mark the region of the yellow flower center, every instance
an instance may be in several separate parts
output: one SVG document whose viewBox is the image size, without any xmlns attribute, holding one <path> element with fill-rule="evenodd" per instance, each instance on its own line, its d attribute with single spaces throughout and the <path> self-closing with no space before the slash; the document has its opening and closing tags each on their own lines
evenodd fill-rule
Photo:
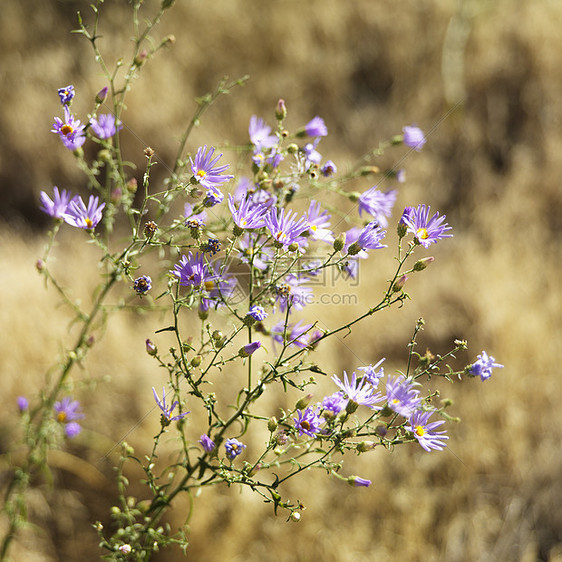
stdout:
<svg viewBox="0 0 562 562">
<path fill-rule="evenodd" d="M 62 134 L 66 136 L 70 134 L 74 131 L 73 127 L 67 124 L 66 124 L 62 126 L 60 130 L 62 133 Z"/>
<path fill-rule="evenodd" d="M 418 425 L 417 427 L 416 425 L 415 431 L 416 435 L 420 437 L 424 435 L 425 434 L 425 430 L 423 426 Z"/>
<path fill-rule="evenodd" d="M 313 225 L 310 227 L 310 231 L 311 230 L 314 232 L 316 232 L 318 227 L 316 226 L 318 225 Z"/>
<path fill-rule="evenodd" d="M 57 414 L 57 420 L 60 422 L 65 422 L 67 417 L 67 416 L 66 412 L 62 411 Z"/>
<path fill-rule="evenodd" d="M 200 170 L 195 174 L 197 175 L 199 179 L 204 179 L 206 177 L 207 173 L 205 170 Z"/>
<path fill-rule="evenodd" d="M 215 283 L 212 281 L 206 281 L 205 283 L 204 281 L 204 286 L 207 291 L 210 291 L 214 289 L 215 287 Z"/>
<path fill-rule="evenodd" d="M 309 422 L 307 420 L 303 420 L 300 425 L 301 425 L 302 428 L 306 430 L 310 430 L 311 427 Z"/>
<path fill-rule="evenodd" d="M 419 228 L 416 233 L 416 236 L 420 239 L 427 239 L 429 236 L 428 232 L 426 228 Z"/>
<path fill-rule="evenodd" d="M 93 222 L 88 216 L 85 220 L 85 222 L 88 228 L 92 228 L 93 226 Z"/>
</svg>

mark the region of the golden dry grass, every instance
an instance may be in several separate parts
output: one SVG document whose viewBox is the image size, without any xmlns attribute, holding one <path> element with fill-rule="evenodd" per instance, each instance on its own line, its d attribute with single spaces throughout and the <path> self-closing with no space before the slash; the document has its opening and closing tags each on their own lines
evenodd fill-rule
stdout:
<svg viewBox="0 0 562 562">
<path fill-rule="evenodd" d="M 562 185 L 561 23 L 562 7 L 558 1 L 475 0 L 262 2 L 255 0 L 179 1 L 159 31 L 176 35 L 176 44 L 144 69 L 130 97 L 126 123 L 136 136 L 125 134 L 127 157 L 141 165 L 144 144 L 154 146 L 163 162 L 172 162 L 177 140 L 194 109 L 193 98 L 210 90 L 221 76 L 251 74 L 250 84 L 215 104 L 191 140 L 192 148 L 204 143 L 245 142 L 249 115 L 271 116 L 278 97 L 287 100 L 290 126 L 297 127 L 317 113 L 326 119 L 330 132 L 321 150 L 342 166 L 414 120 L 427 131 L 438 123 L 423 151 L 405 162 L 409 180 L 401 189 L 397 207 L 425 202 L 446 213 L 456 236 L 435 248 L 436 263 L 408 282 L 413 301 L 404 308 L 369 320 L 346 339 L 321 352 L 324 370 L 339 373 L 385 356 L 398 368 L 416 318 L 423 316 L 427 323 L 419 347 L 444 352 L 455 337 L 467 337 L 471 348 L 465 362 L 485 348 L 506 366 L 485 384 L 475 381 L 445 386 L 442 393 L 455 399 L 454 411 L 464 422 L 449 428 L 449 452 L 427 454 L 412 445 L 390 454 L 378 449 L 346 464 L 345 469 L 374 480 L 370 489 L 353 489 L 315 473 L 290 487 L 290 497 L 300 499 L 308 506 L 299 525 L 287 523 L 250 495 L 233 489 L 204 490 L 195 503 L 188 559 L 242 561 L 431 561 L 562 560 L 561 413 L 562 380 L 557 355 L 560 346 L 562 309 L 560 285 Z M 86 44 L 68 33 L 76 8 L 87 13 L 87 2 L 6 2 L 0 20 L 2 90 L 0 170 L 2 214 L 7 220 L 0 232 L 0 268 L 2 275 L 0 366 L 4 388 L 1 448 L 6 452 L 15 433 L 15 396 L 37 388 L 60 349 L 59 340 L 73 340 L 68 314 L 52 292 L 46 292 L 33 266 L 42 249 L 41 228 L 47 223 L 36 209 L 38 191 L 54 184 L 71 189 L 84 183 L 70 156 L 48 130 L 57 108 L 56 88 L 74 82 L 81 96 L 75 108 L 83 114 L 103 83 Z M 164 378 L 144 352 L 143 340 L 163 324 L 158 316 L 134 317 L 120 314 L 77 376 L 80 381 L 96 380 L 95 392 L 84 393 L 88 429 L 63 454 L 51 458 L 59 488 L 53 493 L 40 486 L 29 493 L 32 527 L 25 530 L 13 551 L 14 560 L 95 560 L 97 540 L 88 525 L 97 518 L 106 518 L 115 491 L 104 455 L 152 407 L 150 389 Z M 61 273 L 83 298 L 96 279 L 91 251 L 67 237 L 55 253 Z M 102 27 L 104 42 L 116 58 L 128 45 L 123 5 L 108 1 Z M 126 438 L 142 452 L 158 427 L 152 415 Z M 374 262 L 363 266 L 359 296 L 366 299 L 374 291 L 369 279 L 380 279 L 384 264 Z M 329 326 L 356 311 L 316 306 L 310 314 Z M 181 524 L 187 513 L 187 505 L 178 502 L 174 524 Z M 160 560 L 182 560 L 181 554 L 168 552 Z M 196 427 L 199 413 L 189 419 Z"/>
</svg>

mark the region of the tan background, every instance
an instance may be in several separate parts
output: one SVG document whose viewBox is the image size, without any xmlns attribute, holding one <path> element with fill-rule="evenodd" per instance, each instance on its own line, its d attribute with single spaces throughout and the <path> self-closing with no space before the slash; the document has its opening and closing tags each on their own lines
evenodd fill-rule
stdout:
<svg viewBox="0 0 562 562">
<path fill-rule="evenodd" d="M 212 89 L 221 76 L 252 75 L 248 84 L 215 104 L 194 134 L 190 146 L 246 142 L 249 116 L 257 113 L 272 123 L 274 103 L 283 96 L 289 108 L 288 126 L 298 127 L 317 114 L 325 118 L 331 135 L 321 143 L 321 152 L 345 170 L 346 164 L 414 121 L 430 134 L 425 150 L 404 162 L 409 181 L 401 186 L 397 207 L 424 202 L 445 213 L 456 237 L 435 247 L 436 263 L 408 284 L 412 300 L 405 308 L 368 321 L 343 342 L 322 350 L 320 362 L 326 371 L 339 373 L 386 356 L 390 367 L 401 368 L 415 319 L 423 315 L 427 324 L 419 348 L 444 353 L 454 338 L 468 338 L 471 351 L 459 361 L 466 363 L 484 348 L 506 366 L 488 382 L 470 381 L 442 387 L 442 394 L 456 400 L 452 413 L 462 418 L 462 424 L 449 426 L 449 451 L 427 454 L 416 446 L 404 447 L 391 454 L 378 450 L 345 464 L 345 470 L 373 480 L 370 489 L 352 489 L 320 473 L 311 474 L 286 491 L 308 506 L 299 525 L 277 518 L 260 501 L 234 489 L 204 491 L 195 502 L 188 559 L 242 561 L 487 560 L 562 560 L 560 368 L 556 357 L 561 336 L 560 247 L 562 198 L 561 177 L 562 6 L 558 1 L 476 0 L 335 1 L 179 0 L 157 31 L 158 38 L 173 32 L 177 42 L 144 69 L 129 98 L 124 140 L 127 157 L 142 166 L 144 144 L 153 146 L 164 164 L 173 161 L 178 138 L 195 108 L 194 98 Z M 0 130 L 0 268 L 2 272 L 0 361 L 5 407 L 0 420 L 2 453 L 16 436 L 15 397 L 34 393 L 59 350 L 60 338 L 73 341 L 68 312 L 42 284 L 34 269 L 49 222 L 38 210 L 38 192 L 54 185 L 79 190 L 85 181 L 50 128 L 59 108 L 56 88 L 73 82 L 79 94 L 73 108 L 83 116 L 104 83 L 86 40 L 68 32 L 76 25 L 76 9 L 90 22 L 88 2 L 23 2 L 3 1 L 0 22 L 1 83 Z M 12 553 L 17 560 L 95 560 L 97 541 L 89 523 L 106 517 L 114 494 L 109 465 L 99 459 L 151 408 L 150 385 L 161 386 L 164 377 L 144 353 L 144 339 L 163 325 L 160 317 L 133 318 L 121 313 L 77 376 L 87 415 L 84 433 L 56 458 L 58 493 L 39 487 L 29 493 L 31 519 L 40 526 L 26 531 Z M 95 284 L 97 255 L 69 235 L 58 250 L 56 267 L 79 299 Z M 107 2 L 102 12 L 100 45 L 110 64 L 129 48 L 130 27 L 125 2 Z M 372 260 L 361 269 L 360 297 L 366 301 L 384 280 L 385 264 Z M 354 315 L 356 309 L 317 306 L 309 312 L 330 327 Z M 158 427 L 155 413 L 126 437 L 141 453 Z M 404 152 L 390 151 L 379 163 L 390 167 Z M 173 523 L 180 524 L 188 506 L 180 502 Z M 176 560 L 170 551 L 160 560 Z M 147 1 L 147 14 L 157 4 Z"/>
</svg>

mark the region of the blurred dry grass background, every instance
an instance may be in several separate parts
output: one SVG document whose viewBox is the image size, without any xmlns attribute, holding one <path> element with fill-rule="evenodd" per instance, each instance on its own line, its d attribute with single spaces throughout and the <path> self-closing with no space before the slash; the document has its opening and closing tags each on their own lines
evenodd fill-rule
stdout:
<svg viewBox="0 0 562 562">
<path fill-rule="evenodd" d="M 378 450 L 345 464 L 345 470 L 374 480 L 370 489 L 353 489 L 315 473 L 290 487 L 290 495 L 308 506 L 298 526 L 275 517 L 260 501 L 236 490 L 205 490 L 196 501 L 188 560 L 355 561 L 374 560 L 429 561 L 562 560 L 561 413 L 562 380 L 557 359 L 561 337 L 562 126 L 562 5 L 559 1 L 477 0 L 323 0 L 266 2 L 257 0 L 178 1 L 157 33 L 176 35 L 177 42 L 144 69 L 129 98 L 125 133 L 126 157 L 142 166 L 144 145 L 152 145 L 163 163 L 173 161 L 177 140 L 195 108 L 193 99 L 211 90 L 222 76 L 252 75 L 249 84 L 216 103 L 191 138 L 191 149 L 203 143 L 246 142 L 249 116 L 255 113 L 271 121 L 276 100 L 283 96 L 289 108 L 289 125 L 296 128 L 316 114 L 324 116 L 330 131 L 320 150 L 341 167 L 413 121 L 431 134 L 424 150 L 406 162 L 409 181 L 400 188 L 398 207 L 425 202 L 446 214 L 456 236 L 435 249 L 436 263 L 408 284 L 413 301 L 400 311 L 369 320 L 345 340 L 322 351 L 321 362 L 325 371 L 341 373 L 384 356 L 398 368 L 416 318 L 423 316 L 427 323 L 419 348 L 445 351 L 455 337 L 468 338 L 470 349 L 462 364 L 485 349 L 507 366 L 484 384 L 475 381 L 444 387 L 463 423 L 449 426 L 450 451 L 428 454 L 413 446 L 389 454 Z M 68 314 L 52 292 L 45 291 L 34 269 L 48 222 L 38 209 L 38 191 L 53 186 L 78 189 L 84 180 L 49 128 L 59 109 L 56 88 L 73 82 L 79 94 L 73 109 L 84 116 L 103 81 L 86 42 L 68 32 L 76 26 L 75 11 L 88 12 L 88 1 L 3 1 L 0 21 L 1 85 L 0 131 L 0 266 L 2 273 L 0 361 L 5 407 L 0 418 L 2 453 L 14 438 L 15 397 L 39 386 L 62 340 L 73 339 Z M 99 460 L 152 407 L 149 389 L 163 379 L 143 350 L 143 340 L 161 326 L 161 318 L 118 316 L 78 376 L 88 415 L 83 435 L 51 459 L 59 486 L 55 494 L 40 486 L 29 493 L 31 520 L 39 526 L 26 529 L 13 551 L 14 560 L 96 560 L 96 538 L 89 525 L 93 520 L 106 518 L 114 490 L 108 463 Z M 56 252 L 61 275 L 83 296 L 95 281 L 95 256 L 68 236 Z M 130 34 L 126 2 L 107 1 L 103 9 L 101 46 L 110 62 L 126 51 Z M 126 438 L 141 453 L 158 427 L 154 414 Z M 335 307 L 315 307 L 310 313 L 329 327 L 356 311 Z M 380 279 L 384 263 L 362 263 L 360 297 L 372 294 L 371 279 Z M 176 525 L 187 515 L 187 505 L 178 503 Z M 382 164 L 391 165 L 397 153 L 389 152 Z M 157 559 L 183 559 L 169 551 Z M 96 394 L 83 391 L 95 380 Z"/>
</svg>

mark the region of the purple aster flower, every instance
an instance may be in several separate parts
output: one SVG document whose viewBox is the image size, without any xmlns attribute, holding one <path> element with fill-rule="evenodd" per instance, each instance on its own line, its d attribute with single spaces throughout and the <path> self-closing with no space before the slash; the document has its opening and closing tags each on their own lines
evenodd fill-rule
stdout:
<svg viewBox="0 0 562 562">
<path fill-rule="evenodd" d="M 250 139 L 252 143 L 256 148 L 257 151 L 261 151 L 265 149 L 269 149 L 277 145 L 278 139 L 276 135 L 272 135 L 270 134 L 272 130 L 262 119 L 255 116 L 250 117 L 249 133 Z"/>
<path fill-rule="evenodd" d="M 422 130 L 415 126 L 404 126 L 403 129 L 403 141 L 408 147 L 413 148 L 417 151 L 420 151 L 425 143 L 426 143 L 426 139 Z"/>
<path fill-rule="evenodd" d="M 352 375 L 351 380 L 348 380 L 347 374 L 344 370 L 344 379 L 343 383 L 336 375 L 331 376 L 336 385 L 340 387 L 350 401 L 357 405 L 363 405 L 371 407 L 373 409 L 381 409 L 381 407 L 374 406 L 374 404 L 383 400 L 382 396 L 378 391 L 375 395 L 373 386 L 365 379 L 358 381 L 355 372 Z"/>
<path fill-rule="evenodd" d="M 172 406 L 167 406 L 166 403 L 165 389 L 163 386 L 163 394 L 161 402 L 158 396 L 154 387 L 152 387 L 154 397 L 156 402 L 158 406 L 162 412 L 164 417 L 169 421 L 176 421 L 181 419 L 191 412 L 185 412 L 172 417 L 172 413 L 178 404 L 177 400 L 173 402 Z"/>
<path fill-rule="evenodd" d="M 273 248 L 268 246 L 260 245 L 256 248 L 253 237 L 250 237 L 247 233 L 237 240 L 238 242 L 241 254 L 240 257 L 241 261 L 248 264 L 264 272 L 268 268 L 268 264 L 273 261 L 274 253 Z"/>
<path fill-rule="evenodd" d="M 256 305 L 252 305 L 246 315 L 246 317 L 249 317 L 256 321 L 263 321 L 268 315 L 264 308 L 262 306 Z"/>
<path fill-rule="evenodd" d="M 184 211 L 185 223 L 189 228 L 201 228 L 205 226 L 207 218 L 207 213 L 203 210 L 202 212 L 194 214 L 193 211 L 193 206 L 189 203 L 185 203 L 184 207 Z"/>
<path fill-rule="evenodd" d="M 203 447 L 204 450 L 209 453 L 213 451 L 215 447 L 215 444 L 208 435 L 204 434 L 200 436 L 199 442 Z"/>
<path fill-rule="evenodd" d="M 309 228 L 310 237 L 314 240 L 320 240 L 332 244 L 334 240 L 333 232 L 328 228 L 330 225 L 330 215 L 327 210 L 322 210 L 319 202 L 312 200 L 305 215 Z"/>
<path fill-rule="evenodd" d="M 359 370 L 364 372 L 364 377 L 373 387 L 377 389 L 380 379 L 384 377 L 384 370 L 382 366 L 377 371 L 377 368 L 385 361 L 385 357 L 378 362 L 374 365 L 369 365 L 365 367 L 359 367 L 358 371 Z"/>
<path fill-rule="evenodd" d="M 60 194 L 57 186 L 53 186 L 53 200 L 43 191 L 40 192 L 40 199 L 42 204 L 40 209 L 54 218 L 63 219 L 70 201 L 71 199 L 71 193 L 63 189 Z"/>
<path fill-rule="evenodd" d="M 106 99 L 108 91 L 108 86 L 104 86 L 96 95 L 95 99 L 96 103 L 100 104 Z"/>
<path fill-rule="evenodd" d="M 322 159 L 322 156 L 316 149 L 321 137 L 317 137 L 312 143 L 308 143 L 303 147 L 303 151 L 305 156 L 305 168 L 307 169 L 313 164 L 319 165 Z"/>
<path fill-rule="evenodd" d="M 310 137 L 318 137 L 327 136 L 328 130 L 323 119 L 319 116 L 315 116 L 310 122 L 305 125 L 305 130 L 306 134 Z"/>
<path fill-rule="evenodd" d="M 224 194 L 218 189 L 213 187 L 208 189 L 205 197 L 203 201 L 203 205 L 208 208 L 215 206 L 221 203 L 224 199 Z"/>
<path fill-rule="evenodd" d="M 267 206 L 263 204 L 257 205 L 248 197 L 242 199 L 237 210 L 234 199 L 229 193 L 228 200 L 228 205 L 235 223 L 239 229 L 254 229 L 263 227 L 265 225 L 264 220 L 264 216 L 268 210 Z"/>
<path fill-rule="evenodd" d="M 102 139 L 106 139 L 111 137 L 115 135 L 116 131 L 122 129 L 122 125 L 120 122 L 116 127 L 116 122 L 114 114 L 100 114 L 97 119 L 91 117 L 90 122 L 91 128 L 96 135 L 97 136 Z"/>
<path fill-rule="evenodd" d="M 29 406 L 29 402 L 25 396 L 20 396 L 18 397 L 17 398 L 17 405 L 20 412 L 23 412 L 27 410 Z"/>
<path fill-rule="evenodd" d="M 258 350 L 261 346 L 262 345 L 260 341 L 256 341 L 246 345 L 241 348 L 240 347 L 239 353 L 238 353 L 240 357 L 248 357 L 250 356 Z"/>
<path fill-rule="evenodd" d="M 375 218 L 382 227 L 387 227 L 388 225 L 387 217 L 390 217 L 396 199 L 397 193 L 396 189 L 384 193 L 379 190 L 378 186 L 374 186 L 359 196 L 359 215 L 361 216 L 363 211 L 367 212 Z"/>
<path fill-rule="evenodd" d="M 387 247 L 379 242 L 386 236 L 386 231 L 382 229 L 376 220 L 366 225 L 359 233 L 357 240 L 349 246 L 347 251 L 351 255 L 355 255 L 362 251 L 370 249 L 381 249 Z"/>
<path fill-rule="evenodd" d="M 295 424 L 295 428 L 299 430 L 299 436 L 303 436 L 303 433 L 313 438 L 319 432 L 322 421 L 318 415 L 319 411 L 318 409 L 314 409 L 309 406 L 303 411 L 301 410 L 297 410 L 297 417 L 293 418 Z"/>
<path fill-rule="evenodd" d="M 82 429 L 80 425 L 76 422 L 70 422 L 65 425 L 65 433 L 68 438 L 73 438 L 77 436 L 81 431 Z"/>
<path fill-rule="evenodd" d="M 66 423 L 84 418 L 84 414 L 79 411 L 80 407 L 80 404 L 78 400 L 73 401 L 70 397 L 66 397 L 59 401 L 55 402 L 54 407 L 56 420 L 62 423 Z"/>
<path fill-rule="evenodd" d="M 143 295 L 147 293 L 151 288 L 151 278 L 148 276 L 142 276 L 134 280 L 133 287 L 135 291 L 138 295 Z"/>
<path fill-rule="evenodd" d="M 224 301 L 232 296 L 238 286 L 238 282 L 235 276 L 228 274 L 226 268 L 223 268 L 223 260 L 217 260 L 208 266 L 210 275 L 205 281 L 202 286 L 202 294 L 201 299 L 202 303 L 207 309 L 211 305 L 215 307 L 222 305 Z"/>
<path fill-rule="evenodd" d="M 218 191 L 217 187 L 235 177 L 231 175 L 222 175 L 228 169 L 229 165 L 218 166 L 217 162 L 223 156 L 220 154 L 213 159 L 215 149 L 211 147 L 207 151 L 207 145 L 199 148 L 194 159 L 190 158 L 191 168 L 193 175 L 194 181 L 198 183 L 208 190 L 212 190 Z M 209 191 L 206 194 L 209 196 Z"/>
<path fill-rule="evenodd" d="M 86 139 L 84 133 L 84 126 L 80 124 L 80 121 L 75 119 L 67 105 L 64 105 L 64 111 L 65 117 L 64 121 L 57 117 L 54 118 L 53 128 L 51 132 L 58 134 L 67 148 L 74 150 L 83 145 Z"/>
<path fill-rule="evenodd" d="M 409 418 L 420 405 L 421 401 L 419 397 L 419 392 L 416 388 L 416 383 L 406 378 L 403 374 L 394 379 L 389 378 L 386 385 L 386 396 L 389 407 L 395 412 L 407 418 Z"/>
<path fill-rule="evenodd" d="M 411 416 L 409 425 L 405 425 L 405 429 L 413 433 L 414 437 L 416 438 L 423 449 L 429 452 L 433 449 L 442 451 L 445 446 L 444 440 L 448 439 L 444 431 L 435 431 L 435 429 L 445 423 L 445 420 L 429 422 L 429 419 L 434 411 L 429 411 L 415 410 Z"/>
<path fill-rule="evenodd" d="M 329 177 L 337 173 L 337 168 L 334 162 L 330 160 L 328 160 L 321 168 L 321 172 L 324 177 Z"/>
<path fill-rule="evenodd" d="M 310 334 L 311 329 L 313 328 L 313 324 L 303 324 L 301 320 L 296 324 L 287 324 L 286 329 L 284 321 L 281 321 L 273 326 L 270 333 L 274 342 L 282 344 L 285 342 L 287 346 L 295 345 L 301 348 L 305 348 L 311 345 L 314 334 Z"/>
<path fill-rule="evenodd" d="M 401 220 L 407 227 L 407 231 L 412 233 L 419 244 L 426 248 L 438 240 L 445 238 L 452 237 L 452 234 L 446 234 L 446 232 L 452 229 L 447 223 L 444 223 L 446 216 L 444 215 L 440 217 L 438 211 L 429 219 L 430 206 L 422 205 L 415 208 L 411 208 L 407 216 L 405 211 Z"/>
<path fill-rule="evenodd" d="M 99 204 L 99 198 L 96 196 L 90 195 L 87 208 L 81 197 L 77 196 L 71 200 L 64 215 L 64 219 L 67 224 L 80 228 L 87 229 L 94 229 L 102 219 L 102 212 L 105 207 L 105 203 Z"/>
<path fill-rule="evenodd" d="M 226 454 L 228 458 L 232 461 L 235 457 L 241 454 L 246 447 L 246 445 L 234 438 L 228 438 L 225 443 Z"/>
<path fill-rule="evenodd" d="M 58 89 L 58 94 L 60 98 L 61 104 L 65 105 L 70 104 L 75 95 L 74 86 L 69 84 L 68 86 Z"/>
<path fill-rule="evenodd" d="M 290 210 L 285 213 L 285 207 L 279 210 L 273 208 L 264 216 L 264 221 L 265 225 L 279 246 L 287 246 L 297 241 L 303 232 L 307 230 L 307 222 L 304 216 L 296 220 L 296 213 Z"/>
<path fill-rule="evenodd" d="M 356 476 L 351 476 L 347 479 L 348 483 L 352 486 L 359 487 L 368 487 L 370 486 L 372 482 L 370 480 L 366 479 Z"/>
<path fill-rule="evenodd" d="M 342 411 L 345 407 L 347 403 L 347 400 L 344 396 L 344 392 L 339 391 L 331 395 L 323 398 L 322 405 L 323 409 L 331 412 L 335 415 Z"/>
<path fill-rule="evenodd" d="M 495 363 L 495 359 L 492 357 L 487 355 L 486 351 L 482 351 L 482 354 L 477 356 L 477 361 L 471 366 L 470 372 L 475 376 L 480 376 L 482 381 L 487 380 L 492 374 L 492 368 L 502 368 L 505 366 L 498 363 Z"/>
<path fill-rule="evenodd" d="M 182 286 L 193 286 L 200 287 L 205 281 L 209 280 L 212 276 L 207 265 L 204 261 L 204 256 L 197 253 L 193 256 L 191 252 L 189 252 L 188 256 L 182 255 L 179 263 L 175 264 L 173 274 L 178 277 Z"/>
</svg>

